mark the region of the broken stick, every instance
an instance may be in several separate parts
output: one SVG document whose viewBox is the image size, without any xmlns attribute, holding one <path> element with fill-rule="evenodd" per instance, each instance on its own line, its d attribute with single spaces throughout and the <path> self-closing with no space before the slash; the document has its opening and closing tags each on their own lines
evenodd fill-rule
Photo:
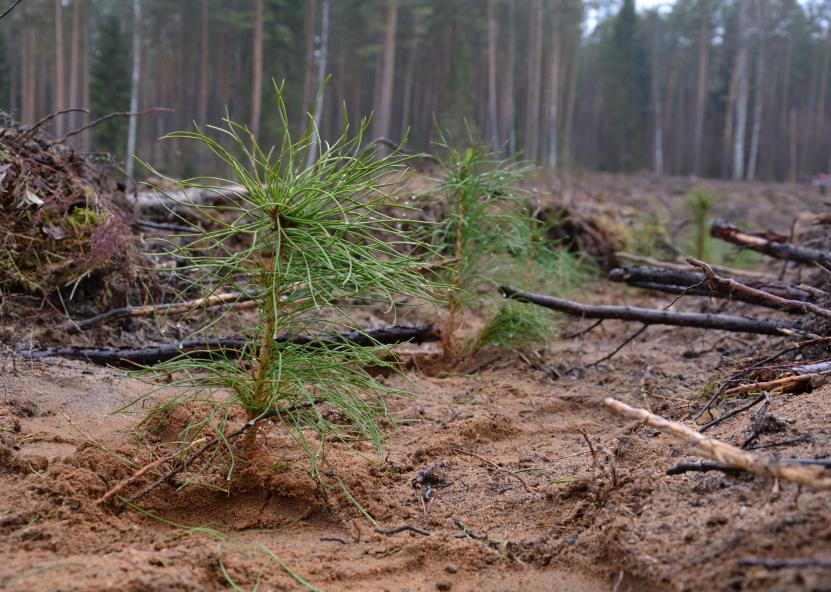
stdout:
<svg viewBox="0 0 831 592">
<path fill-rule="evenodd" d="M 693 451 L 700 456 L 716 461 L 727 467 L 738 469 L 758 475 L 778 478 L 798 483 L 819 490 L 831 490 L 831 476 L 821 468 L 793 463 L 782 462 L 776 458 L 759 456 L 713 438 L 705 436 L 680 423 L 663 418 L 644 409 L 634 408 L 608 396 L 604 401 L 604 405 L 615 414 L 630 419 L 638 420 L 651 427 L 665 433 L 671 434 L 692 447 Z"/>
<path fill-rule="evenodd" d="M 97 326 L 106 322 L 127 317 L 134 317 L 153 316 L 159 313 L 177 314 L 189 312 L 202 307 L 211 307 L 234 303 L 239 305 L 251 301 L 255 294 L 244 292 L 231 292 L 233 293 L 217 294 L 192 300 L 175 303 L 139 306 L 130 306 L 113 309 L 83 320 L 71 322 L 67 330 L 81 330 Z"/>
<path fill-rule="evenodd" d="M 722 314 L 680 312 L 658 309 L 650 309 L 637 307 L 608 305 L 592 306 L 551 296 L 522 291 L 502 285 L 499 289 L 503 297 L 529 302 L 540 306 L 581 318 L 610 319 L 641 322 L 646 325 L 658 324 L 770 335 L 789 335 L 800 332 L 796 325 L 786 321 L 762 320 L 738 316 Z"/>
<path fill-rule="evenodd" d="M 762 303 L 767 303 L 766 306 L 782 308 L 791 312 L 796 312 L 804 314 L 811 313 L 831 320 L 831 310 L 819 306 L 810 302 L 784 298 L 778 295 L 740 283 L 732 279 L 716 275 L 711 266 L 704 262 L 690 257 L 686 259 L 691 265 L 701 269 L 703 273 L 711 284 L 729 291 L 729 293 L 739 294 L 748 299 L 754 299 Z"/>
<path fill-rule="evenodd" d="M 710 227 L 712 236 L 741 247 L 765 254 L 773 258 L 808 264 L 831 264 L 831 252 L 797 245 L 777 239 L 781 237 L 771 237 L 769 233 L 747 233 L 737 227 L 722 220 L 718 220 Z"/>
</svg>

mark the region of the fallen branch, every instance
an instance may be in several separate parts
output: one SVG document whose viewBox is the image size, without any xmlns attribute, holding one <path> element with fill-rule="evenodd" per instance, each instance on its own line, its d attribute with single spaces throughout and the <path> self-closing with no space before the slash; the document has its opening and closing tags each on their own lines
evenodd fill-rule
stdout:
<svg viewBox="0 0 831 592">
<path fill-rule="evenodd" d="M 626 266 L 611 270 L 608 277 L 610 281 L 623 282 L 631 286 L 644 289 L 660 291 L 673 294 L 714 297 L 745 302 L 777 309 L 785 308 L 780 304 L 772 303 L 770 299 L 743 291 L 735 290 L 718 283 L 708 283 L 705 275 L 699 272 L 664 269 L 658 267 Z M 739 284 L 793 301 L 810 302 L 816 297 L 813 293 L 800 287 L 778 282 L 762 282 L 754 280 L 732 280 Z M 805 312 L 797 307 L 791 307 L 792 312 Z"/>
<path fill-rule="evenodd" d="M 515 472 L 505 468 L 490 460 L 482 456 L 475 453 L 456 448 L 454 451 L 458 453 L 470 456 L 476 458 L 485 463 L 493 467 L 497 470 L 505 473 L 517 479 L 528 493 L 536 493 L 536 490 L 530 486 L 522 476 Z"/>
<path fill-rule="evenodd" d="M 376 527 L 372 530 L 376 533 L 390 535 L 406 531 L 410 531 L 425 536 L 432 536 L 431 532 L 409 524 L 406 524 L 401 526 L 388 528 Z"/>
<path fill-rule="evenodd" d="M 766 399 L 766 395 L 761 395 L 755 399 L 720 416 L 705 424 L 699 428 L 699 432 L 702 433 L 708 429 L 717 425 L 736 415 L 753 407 Z"/>
<path fill-rule="evenodd" d="M 750 567 L 755 566 L 759 566 L 774 570 L 792 568 L 798 569 L 813 568 L 831 569 L 831 560 L 809 559 L 769 559 L 753 557 L 749 557 L 737 560 L 737 565 Z"/>
<path fill-rule="evenodd" d="M 253 294 L 244 292 L 232 292 L 234 293 L 218 294 L 178 303 L 138 306 L 130 306 L 113 309 L 83 320 L 71 322 L 67 330 L 82 330 L 97 326 L 106 322 L 127 317 L 136 317 L 153 316 L 159 313 L 177 314 L 189 312 L 202 307 L 211 307 L 233 303 L 239 303 L 253 299 Z"/>
<path fill-rule="evenodd" d="M 699 462 L 694 462 L 680 463 L 666 470 L 666 475 L 671 476 L 679 475 L 689 472 L 703 472 L 718 471 L 728 473 L 740 473 L 744 471 L 720 463 L 709 461 L 701 461 Z"/>
<path fill-rule="evenodd" d="M 778 478 L 802 484 L 818 490 L 831 490 L 831 479 L 823 469 L 794 463 L 787 463 L 775 458 L 759 456 L 718 440 L 703 435 L 680 423 L 668 420 L 643 409 L 633 408 L 615 399 L 606 397 L 603 404 L 615 414 L 626 418 L 638 420 L 651 427 L 665 433 L 671 434 L 690 446 L 696 454 L 716 461 L 726 466 L 759 475 Z"/>
<path fill-rule="evenodd" d="M 219 354 L 228 357 L 236 357 L 249 344 L 245 339 L 229 338 L 187 340 L 176 344 L 166 344 L 144 348 L 48 348 L 14 352 L 22 358 L 37 359 L 56 357 L 85 360 L 94 364 L 123 366 L 150 365 L 168 361 L 184 354 L 196 357 L 212 358 Z M 378 345 L 390 345 L 407 342 L 419 342 L 435 341 L 440 338 L 440 333 L 429 324 L 421 326 L 394 326 L 385 328 L 355 331 L 346 333 L 322 334 L 313 336 L 299 335 L 280 335 L 275 338 L 275 342 L 333 348 L 346 343 L 367 347 Z"/>
<path fill-rule="evenodd" d="M 771 335 L 789 335 L 800 332 L 795 324 L 785 321 L 762 320 L 731 315 L 704 313 L 692 313 L 635 307 L 606 305 L 592 306 L 550 296 L 521 291 L 507 286 L 502 286 L 498 289 L 504 297 L 532 303 L 546 308 L 582 318 L 611 319 L 640 322 L 649 325 L 658 324 Z"/>
<path fill-rule="evenodd" d="M 662 261 L 652 258 L 619 251 L 614 253 L 617 259 L 629 261 L 640 265 L 667 269 L 686 273 L 690 273 L 689 267 L 685 264 Z M 714 265 L 713 269 L 720 273 L 731 276 L 758 280 L 766 282 L 773 281 L 769 276 L 761 272 L 731 268 L 723 266 Z"/>
<path fill-rule="evenodd" d="M 806 382 L 810 382 L 813 379 L 823 375 L 818 373 L 812 374 L 802 374 L 784 377 L 774 380 L 763 382 L 747 384 L 734 387 L 723 392 L 727 395 L 740 394 L 753 391 L 770 390 L 776 388 L 793 387 Z"/>
<path fill-rule="evenodd" d="M 771 237 L 770 233 L 761 234 L 747 233 L 737 227 L 722 220 L 718 220 L 711 226 L 711 236 L 747 249 L 762 253 L 773 258 L 807 264 L 822 263 L 827 264 L 831 263 L 831 252 L 797 245 L 786 242 L 779 236 Z"/>
<path fill-rule="evenodd" d="M 710 284 L 726 290 L 730 293 L 739 294 L 748 299 L 755 299 L 759 302 L 771 307 L 777 307 L 792 312 L 796 312 L 804 314 L 811 313 L 827 319 L 831 319 L 831 310 L 819 306 L 809 302 L 784 298 L 775 294 L 746 285 L 729 278 L 724 278 L 715 274 L 711 266 L 690 256 L 687 260 L 690 265 L 700 268 Z"/>
<path fill-rule="evenodd" d="M 69 108 L 56 111 L 44 117 L 31 126 L 23 130 L 9 141 L 13 143 L 23 142 L 33 137 L 38 130 L 56 117 L 70 113 L 79 112 L 89 114 L 88 110 L 84 108 Z"/>
</svg>

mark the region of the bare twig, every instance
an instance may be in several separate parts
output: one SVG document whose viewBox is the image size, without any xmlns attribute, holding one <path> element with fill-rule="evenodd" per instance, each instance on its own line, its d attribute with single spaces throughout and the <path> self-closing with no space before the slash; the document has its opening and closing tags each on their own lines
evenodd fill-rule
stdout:
<svg viewBox="0 0 831 592">
<path fill-rule="evenodd" d="M 175 303 L 139 306 L 130 306 L 113 309 L 83 320 L 72 322 L 71 327 L 77 330 L 87 329 L 119 318 L 132 317 L 153 316 L 159 313 L 179 314 L 189 312 L 202 307 L 211 307 L 251 300 L 254 295 L 246 292 L 233 292 L 224 294 L 217 294 L 192 300 Z"/>
<path fill-rule="evenodd" d="M 142 116 L 154 112 L 173 112 L 173 109 L 161 107 L 153 107 L 137 112 L 124 111 L 120 112 L 113 112 L 98 118 L 79 128 L 69 132 L 60 138 L 56 140 L 59 143 L 63 143 L 69 138 L 79 134 L 108 120 L 117 117 L 133 117 Z"/>
<path fill-rule="evenodd" d="M 809 559 L 770 559 L 754 557 L 748 557 L 737 560 L 737 565 L 746 567 L 759 566 L 769 569 L 781 569 L 794 568 L 798 569 L 805 568 L 814 568 L 831 569 L 831 560 Z"/>
<path fill-rule="evenodd" d="M 522 476 L 517 473 L 505 468 L 490 460 L 478 454 L 460 449 L 455 447 L 454 451 L 458 453 L 470 456 L 476 458 L 500 471 L 510 475 L 517 479 L 523 486 L 528 493 L 536 493 L 536 489 L 532 488 Z"/>
<path fill-rule="evenodd" d="M 698 431 L 702 433 L 708 429 L 717 425 L 736 415 L 753 407 L 766 399 L 766 395 L 762 395 L 757 398 L 742 406 L 730 411 L 703 425 Z"/>
<path fill-rule="evenodd" d="M 323 536 L 318 539 L 324 542 L 337 542 L 341 544 L 346 545 L 352 544 L 352 542 L 345 539 L 341 537 L 335 536 Z"/>
<path fill-rule="evenodd" d="M 196 444 L 206 441 L 203 438 L 189 443 L 175 451 L 156 460 L 146 465 L 127 479 L 122 480 L 96 501 L 96 504 L 104 504 L 111 500 L 127 487 L 136 481 L 148 472 L 157 469 L 167 462 L 172 460 Z"/>
<path fill-rule="evenodd" d="M 713 438 L 707 437 L 680 423 L 668 420 L 643 409 L 633 408 L 615 399 L 607 397 L 604 401 L 605 406 L 615 414 L 631 419 L 636 419 L 651 427 L 674 436 L 691 446 L 693 451 L 698 455 L 709 458 L 729 467 L 740 469 L 755 474 L 788 480 L 820 490 L 831 490 L 831 478 L 820 467 L 806 466 L 793 462 L 788 463 L 779 459 L 759 456 Z"/>
<path fill-rule="evenodd" d="M 728 395 L 745 393 L 751 391 L 770 390 L 776 388 L 791 387 L 802 383 L 809 382 L 813 379 L 828 374 L 826 373 L 817 373 L 788 376 L 778 379 L 770 381 L 741 385 L 725 390 L 724 394 Z"/>
<path fill-rule="evenodd" d="M 637 331 L 627 338 L 613 351 L 592 363 L 588 366 L 596 366 L 609 360 L 619 352 L 627 345 L 633 341 L 648 329 L 648 324 L 643 324 Z"/>
<path fill-rule="evenodd" d="M 2 19 L 12 12 L 22 0 L 13 0 L 11 4 L 1 13 L 0 14 L 0 19 Z"/>
<path fill-rule="evenodd" d="M 425 536 L 432 536 L 431 532 L 409 524 L 406 524 L 401 526 L 388 528 L 376 527 L 372 530 L 376 533 L 390 535 L 406 531 L 410 531 Z"/>
<path fill-rule="evenodd" d="M 11 139 L 11 142 L 15 143 L 25 141 L 30 138 L 33 137 L 36 132 L 54 118 L 62 115 L 76 112 L 89 113 L 88 109 L 82 108 L 68 108 L 54 112 L 44 117 L 30 127 L 20 132 L 18 135 Z"/>
</svg>

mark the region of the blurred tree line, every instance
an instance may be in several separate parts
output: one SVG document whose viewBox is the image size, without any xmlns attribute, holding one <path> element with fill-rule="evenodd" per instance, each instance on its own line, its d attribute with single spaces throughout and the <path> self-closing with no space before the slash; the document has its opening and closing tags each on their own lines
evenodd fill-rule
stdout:
<svg viewBox="0 0 831 592">
<path fill-rule="evenodd" d="M 322 140 L 339 135 L 344 104 L 353 119 L 373 113 L 373 135 L 399 141 L 408 131 L 410 148 L 428 150 L 435 139 L 435 121 L 455 135 L 465 133 L 465 122 L 490 143 L 554 169 L 581 169 L 793 181 L 831 168 L 831 97 L 829 92 L 831 0 L 679 0 L 641 11 L 630 0 L 27 0 L 0 23 L 0 106 L 27 124 L 64 107 L 88 107 L 91 114 L 73 113 L 55 119 L 50 131 L 58 137 L 103 114 L 130 109 L 132 92 L 139 109 L 169 106 L 174 112 L 148 114 L 137 121 L 136 153 L 177 176 L 204 172 L 198 148 L 156 140 L 167 131 L 220 122 L 227 108 L 231 118 L 247 123 L 266 143 L 276 133 L 278 121 L 271 80 L 285 81 L 285 97 L 298 130 L 312 107 L 324 74 L 333 76 L 320 101 L 318 122 Z M 120 117 L 72 139 L 78 148 L 126 159 L 128 121 Z"/>
</svg>

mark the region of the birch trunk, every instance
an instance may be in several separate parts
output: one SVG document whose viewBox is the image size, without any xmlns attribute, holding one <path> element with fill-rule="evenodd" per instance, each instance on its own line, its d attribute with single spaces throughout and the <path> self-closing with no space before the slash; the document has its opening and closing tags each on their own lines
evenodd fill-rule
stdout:
<svg viewBox="0 0 831 592">
<path fill-rule="evenodd" d="M 133 0 L 133 26 L 132 49 L 132 65 L 131 88 L 130 112 L 138 112 L 141 63 L 141 0 Z M 128 179 L 132 179 L 134 174 L 134 155 L 136 148 L 137 127 L 138 117 L 129 117 L 128 130 L 126 161 L 126 175 Z"/>
</svg>

